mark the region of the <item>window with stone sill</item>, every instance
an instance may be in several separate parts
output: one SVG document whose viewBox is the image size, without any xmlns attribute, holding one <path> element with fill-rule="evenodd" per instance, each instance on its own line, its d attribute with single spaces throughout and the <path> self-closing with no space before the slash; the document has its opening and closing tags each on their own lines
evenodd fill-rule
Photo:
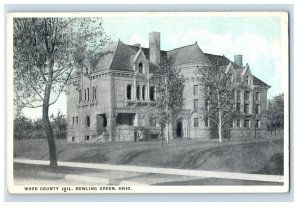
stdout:
<svg viewBox="0 0 300 206">
<path fill-rule="evenodd" d="M 141 61 L 138 66 L 139 72 L 140 73 L 144 73 L 143 68 L 143 63 Z"/>
<path fill-rule="evenodd" d="M 131 93 L 132 89 L 132 85 L 127 85 L 126 90 L 126 98 L 129 100 L 133 99 L 132 98 L 132 91 Z"/>
<path fill-rule="evenodd" d="M 86 126 L 89 127 L 90 127 L 90 117 L 88 116 L 86 116 Z"/>
<path fill-rule="evenodd" d="M 155 91 L 155 87 L 153 86 L 151 87 L 150 88 L 150 99 L 151 101 L 155 101 L 156 96 Z"/>
</svg>

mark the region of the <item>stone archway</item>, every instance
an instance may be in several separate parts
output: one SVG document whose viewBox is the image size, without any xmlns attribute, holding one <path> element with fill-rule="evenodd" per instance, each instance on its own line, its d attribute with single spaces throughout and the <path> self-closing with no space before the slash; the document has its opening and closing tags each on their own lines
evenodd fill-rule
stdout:
<svg viewBox="0 0 300 206">
<path fill-rule="evenodd" d="M 176 137 L 179 138 L 183 138 L 183 124 L 181 120 L 177 122 L 176 129 Z"/>
</svg>

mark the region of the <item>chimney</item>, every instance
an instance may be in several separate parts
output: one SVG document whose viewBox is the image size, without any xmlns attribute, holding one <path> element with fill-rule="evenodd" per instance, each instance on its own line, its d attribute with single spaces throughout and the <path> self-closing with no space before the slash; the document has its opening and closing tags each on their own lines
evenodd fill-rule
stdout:
<svg viewBox="0 0 300 206">
<path fill-rule="evenodd" d="M 234 63 L 242 67 L 243 67 L 243 56 L 241 55 L 234 55 Z"/>
<path fill-rule="evenodd" d="M 150 57 L 150 61 L 154 63 L 159 65 L 160 63 L 160 33 L 158 32 L 151 32 L 149 35 L 149 43 Z"/>
</svg>

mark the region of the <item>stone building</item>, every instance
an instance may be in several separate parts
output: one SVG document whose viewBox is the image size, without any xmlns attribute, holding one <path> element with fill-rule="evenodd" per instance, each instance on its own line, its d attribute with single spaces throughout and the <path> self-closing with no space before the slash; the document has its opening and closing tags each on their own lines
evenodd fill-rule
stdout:
<svg viewBox="0 0 300 206">
<path fill-rule="evenodd" d="M 240 89 L 236 91 L 236 107 L 244 113 L 242 118 L 234 120 L 230 129 L 232 137 L 249 136 L 258 130 L 263 131 L 266 127 L 266 121 L 261 114 L 266 110 L 268 85 L 253 75 L 247 63 L 244 67 L 241 55 L 236 55 L 233 62 L 224 56 L 209 54 L 202 51 L 197 43 L 167 51 L 160 50 L 160 33 L 152 31 L 149 35 L 149 48 L 144 48 L 139 45 L 127 45 L 119 41 L 111 44 L 98 54 L 90 67 L 84 71 L 77 71 L 73 74 L 68 86 L 67 109 L 68 135 L 68 142 L 99 141 L 138 141 L 139 139 L 148 140 L 159 138 L 159 129 L 154 116 L 149 115 L 148 109 L 155 105 L 156 97 L 155 85 L 151 79 L 152 74 L 158 67 L 162 58 L 171 56 L 176 66 L 180 68 L 185 80 L 183 93 L 184 105 L 182 111 L 171 121 L 169 126 L 171 138 L 216 138 L 216 129 L 209 119 L 204 120 L 199 117 L 199 111 L 203 108 L 208 107 L 208 104 L 202 96 L 202 89 L 199 84 L 199 80 L 195 75 L 195 69 L 199 66 L 208 66 L 213 65 L 223 67 L 234 72 L 236 80 L 241 83 Z"/>
</svg>

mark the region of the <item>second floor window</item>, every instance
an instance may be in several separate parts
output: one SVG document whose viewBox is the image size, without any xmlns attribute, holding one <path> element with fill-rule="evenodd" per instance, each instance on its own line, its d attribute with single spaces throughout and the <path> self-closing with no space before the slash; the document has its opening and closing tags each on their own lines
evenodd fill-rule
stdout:
<svg viewBox="0 0 300 206">
<path fill-rule="evenodd" d="M 255 108 L 255 112 L 256 114 L 260 114 L 260 105 L 258 104 L 256 104 Z"/>
<path fill-rule="evenodd" d="M 249 114 L 249 110 L 250 112 L 249 108 L 249 104 L 244 104 L 244 112 L 245 114 Z"/>
<path fill-rule="evenodd" d="M 256 92 L 256 101 L 260 101 L 260 92 Z"/>
<path fill-rule="evenodd" d="M 127 85 L 126 90 L 126 96 L 128 100 L 131 100 L 132 98 L 131 89 L 132 91 L 132 85 Z"/>
<path fill-rule="evenodd" d="M 198 110 L 198 99 L 194 99 L 194 110 Z"/>
<path fill-rule="evenodd" d="M 86 116 L 86 126 L 89 127 L 90 127 L 90 117 L 88 116 Z"/>
<path fill-rule="evenodd" d="M 87 88 L 87 100 L 89 103 L 89 88 Z"/>
<path fill-rule="evenodd" d="M 236 111 L 240 112 L 240 103 L 237 103 L 236 106 Z"/>
<path fill-rule="evenodd" d="M 241 92 L 241 90 L 237 90 L 237 94 L 236 92 L 237 96 L 237 100 L 240 100 Z"/>
<path fill-rule="evenodd" d="M 240 120 L 238 118 L 237 123 L 237 127 L 240 127 Z"/>
<path fill-rule="evenodd" d="M 138 101 L 140 98 L 140 86 L 137 86 L 136 91 L 136 97 Z"/>
<path fill-rule="evenodd" d="M 82 94 L 81 90 L 78 90 L 78 101 L 79 103 L 82 102 Z"/>
<path fill-rule="evenodd" d="M 145 100 L 146 88 L 146 86 L 143 86 L 142 89 L 142 100 Z"/>
<path fill-rule="evenodd" d="M 194 85 L 194 92 L 193 90 L 194 95 L 198 95 L 198 85 Z"/>
<path fill-rule="evenodd" d="M 205 111 L 209 111 L 209 101 L 207 100 L 205 100 Z"/>
<path fill-rule="evenodd" d="M 93 99 L 96 99 L 96 87 L 93 87 L 92 90 L 92 95 Z"/>
<path fill-rule="evenodd" d="M 250 98 L 250 92 L 249 91 L 245 91 L 244 96 L 244 100 L 249 100 Z"/>
<path fill-rule="evenodd" d="M 155 91 L 155 87 L 153 86 L 151 87 L 150 88 L 150 100 L 153 101 L 155 100 L 155 94 L 156 96 Z"/>
</svg>

